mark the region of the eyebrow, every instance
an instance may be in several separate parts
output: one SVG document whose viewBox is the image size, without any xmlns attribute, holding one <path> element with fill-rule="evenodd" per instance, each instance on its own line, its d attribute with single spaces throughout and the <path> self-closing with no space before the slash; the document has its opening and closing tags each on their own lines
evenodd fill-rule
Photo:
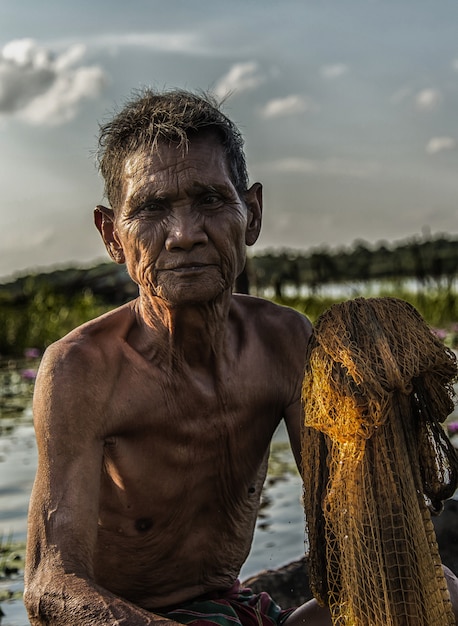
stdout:
<svg viewBox="0 0 458 626">
<path fill-rule="evenodd" d="M 127 205 L 132 208 L 136 208 L 142 205 L 151 200 L 159 202 L 163 202 L 167 200 L 167 195 L 156 192 L 150 192 L 139 191 L 133 193 L 127 201 Z"/>
<path fill-rule="evenodd" d="M 132 208 L 136 208 L 149 201 L 166 202 L 169 198 L 174 196 L 174 193 L 169 193 L 164 189 L 159 188 L 150 191 L 143 189 L 134 192 L 127 202 L 128 206 Z M 193 181 L 190 186 L 191 191 L 199 193 L 215 192 L 226 196 L 235 194 L 229 185 L 225 183 L 205 183 L 197 181 Z"/>
<path fill-rule="evenodd" d="M 211 191 L 219 193 L 223 195 L 227 195 L 233 192 L 231 188 L 228 184 L 224 183 L 208 183 L 208 184 L 196 182 L 192 183 L 192 187 L 198 191 L 206 192 Z"/>
</svg>

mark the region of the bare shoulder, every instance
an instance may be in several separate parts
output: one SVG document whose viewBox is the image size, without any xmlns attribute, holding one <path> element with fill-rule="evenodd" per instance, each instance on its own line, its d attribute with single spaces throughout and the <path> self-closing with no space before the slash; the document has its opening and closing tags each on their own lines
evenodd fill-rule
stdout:
<svg viewBox="0 0 458 626">
<path fill-rule="evenodd" d="M 105 393 L 109 393 L 111 372 L 116 372 L 115 362 L 120 359 L 122 340 L 128 333 L 134 321 L 131 305 L 126 305 L 84 324 L 49 346 L 42 357 L 35 386 L 34 399 L 34 412 L 37 416 L 45 408 L 50 415 L 56 406 L 64 403 L 68 414 L 74 404 L 75 411 L 84 404 L 89 405 L 93 396 L 101 400 Z"/>
<path fill-rule="evenodd" d="M 90 361 L 92 371 L 97 367 L 98 361 L 102 362 L 110 356 L 117 341 L 126 337 L 134 322 L 134 317 L 132 303 L 129 303 L 87 322 L 71 331 L 66 335 L 48 347 L 43 357 L 40 369 L 47 369 L 57 373 L 57 369 L 61 371 L 67 365 L 73 369 L 78 363 L 82 365 Z"/>
<path fill-rule="evenodd" d="M 270 301 L 251 296 L 235 295 L 233 308 L 236 312 L 235 317 L 239 319 L 240 326 L 243 330 L 244 343 L 249 335 L 252 341 L 251 345 L 259 357 L 263 354 L 270 363 L 275 362 L 286 371 L 298 371 L 302 375 L 307 347 L 312 331 L 312 325 L 306 317 L 294 309 L 276 304 Z"/>
<path fill-rule="evenodd" d="M 235 294 L 234 299 L 235 308 L 238 309 L 248 325 L 254 327 L 264 334 L 266 332 L 275 336 L 275 341 L 286 342 L 289 346 L 292 339 L 298 343 L 302 349 L 308 343 L 312 330 L 312 324 L 304 315 L 289 307 L 276 304 L 268 300 L 262 298 L 251 296 Z"/>
<path fill-rule="evenodd" d="M 284 417 L 290 414 L 289 421 L 300 418 L 300 397 L 308 343 L 312 332 L 312 326 L 309 320 L 297 311 L 257 297 L 235 295 L 233 305 L 233 319 L 239 330 L 239 343 L 241 354 L 245 353 L 250 373 L 255 372 L 259 380 L 268 381 L 269 389 L 266 393 L 272 392 Z"/>
</svg>

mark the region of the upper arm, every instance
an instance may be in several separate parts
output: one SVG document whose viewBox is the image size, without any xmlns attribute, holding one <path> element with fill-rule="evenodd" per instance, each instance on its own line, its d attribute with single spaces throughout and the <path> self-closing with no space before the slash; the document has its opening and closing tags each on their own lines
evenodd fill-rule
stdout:
<svg viewBox="0 0 458 626">
<path fill-rule="evenodd" d="M 90 576 L 92 568 L 92 556 L 96 540 L 100 478 L 103 455 L 103 440 L 96 411 L 97 403 L 93 403 L 94 385 L 90 380 L 81 355 L 73 355 L 57 346 L 49 349 L 42 362 L 36 384 L 34 396 L 34 420 L 38 450 L 38 466 L 29 509 L 28 550 L 28 571 L 34 571 L 46 563 L 46 567 L 63 567 L 65 571 L 81 571 Z"/>
<path fill-rule="evenodd" d="M 288 407 L 285 412 L 285 417 L 284 417 L 288 433 L 289 440 L 299 473 L 302 473 L 301 446 L 301 433 L 303 418 L 303 413 L 301 400 L 300 399 Z"/>
<path fill-rule="evenodd" d="M 295 323 L 290 326 L 293 336 L 289 335 L 285 349 L 291 364 L 292 400 L 285 409 L 284 414 L 284 419 L 286 424 L 291 447 L 293 452 L 298 469 L 301 473 L 301 440 L 302 426 L 304 417 L 303 412 L 303 405 L 301 396 L 305 367 L 307 346 L 312 333 L 312 326 L 309 320 L 298 313 L 295 317 Z"/>
</svg>

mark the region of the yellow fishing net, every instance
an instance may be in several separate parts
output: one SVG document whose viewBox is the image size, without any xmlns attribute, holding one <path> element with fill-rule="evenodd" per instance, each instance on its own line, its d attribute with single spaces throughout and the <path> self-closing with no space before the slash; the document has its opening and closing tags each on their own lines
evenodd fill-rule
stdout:
<svg viewBox="0 0 458 626">
<path fill-rule="evenodd" d="M 319 318 L 310 343 L 302 394 L 305 414 L 302 447 L 304 502 L 309 540 L 309 562 L 312 591 L 321 604 L 328 605 L 335 625 L 369 626 L 451 626 L 455 624 L 430 514 L 440 512 L 444 500 L 454 495 L 458 480 L 458 458 L 441 424 L 453 409 L 453 384 L 457 372 L 456 357 L 432 332 L 416 310 L 406 302 L 393 298 L 359 298 L 333 306 Z"/>
</svg>

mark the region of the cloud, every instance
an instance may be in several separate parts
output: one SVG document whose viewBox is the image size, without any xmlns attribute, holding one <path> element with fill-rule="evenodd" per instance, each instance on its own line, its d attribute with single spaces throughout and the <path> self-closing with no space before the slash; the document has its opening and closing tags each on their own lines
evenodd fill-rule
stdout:
<svg viewBox="0 0 458 626">
<path fill-rule="evenodd" d="M 261 109 L 261 115 L 265 118 L 269 118 L 293 115 L 307 111 L 314 110 L 317 108 L 311 100 L 302 96 L 296 95 L 290 95 L 286 97 L 271 100 Z"/>
<path fill-rule="evenodd" d="M 249 90 L 254 89 L 264 82 L 264 79 L 259 72 L 258 63 L 253 61 L 238 63 L 232 66 L 228 73 L 221 78 L 216 84 L 214 90 L 216 96 L 223 98 L 234 92 L 239 93 Z"/>
<path fill-rule="evenodd" d="M 433 155 L 445 150 L 452 150 L 456 148 L 457 144 L 456 140 L 450 137 L 432 137 L 426 147 L 426 153 Z"/>
<path fill-rule="evenodd" d="M 349 68 L 347 65 L 340 63 L 335 64 L 323 65 L 320 69 L 321 76 L 326 79 L 334 79 L 339 77 L 349 72 Z"/>
<path fill-rule="evenodd" d="M 458 58 L 457 58 L 452 61 L 452 68 L 453 70 L 458 72 Z"/>
<path fill-rule="evenodd" d="M 193 33 L 165 32 L 135 33 L 124 33 L 99 35 L 91 41 L 91 45 L 101 48 L 117 48 L 121 47 L 142 48 L 152 51 L 161 52 L 174 52 L 190 54 L 203 54 L 206 50 L 199 37 Z"/>
<path fill-rule="evenodd" d="M 162 31 L 138 32 L 140 31 L 101 33 L 84 35 L 84 39 L 80 36 L 78 41 L 84 41 L 90 50 L 115 56 L 119 53 L 127 50 L 135 52 L 153 52 L 161 54 L 172 54 L 185 55 L 189 57 L 233 58 L 234 50 L 233 40 L 227 41 L 223 39 L 213 30 L 207 34 L 198 30 L 194 32 L 177 30 L 167 31 Z M 72 37 L 52 38 L 52 45 L 61 49 L 73 45 L 76 40 Z M 237 50 L 239 58 L 245 54 L 250 54 L 252 49 L 249 41 L 245 40 L 238 43 Z"/>
<path fill-rule="evenodd" d="M 58 54 L 38 44 L 32 39 L 21 39 L 8 42 L 0 52 L 0 115 L 6 116 L 12 115 L 32 125 L 57 125 L 65 123 L 75 117 L 83 100 L 97 97 L 107 81 L 104 71 L 99 66 L 83 66 L 81 61 L 85 53 L 85 47 L 80 44 L 76 44 Z"/>
<path fill-rule="evenodd" d="M 424 89 L 417 93 L 415 100 L 415 105 L 418 110 L 427 112 L 435 109 L 439 106 L 442 101 L 442 95 L 440 91 L 432 88 L 427 88 L 429 89 Z"/>
<path fill-rule="evenodd" d="M 302 158 L 286 158 L 268 163 L 266 167 L 278 172 L 310 174 L 366 179 L 372 177 L 378 173 L 380 168 L 378 163 L 365 161 L 362 162 L 336 158 L 331 158 L 322 160 Z"/>
</svg>

